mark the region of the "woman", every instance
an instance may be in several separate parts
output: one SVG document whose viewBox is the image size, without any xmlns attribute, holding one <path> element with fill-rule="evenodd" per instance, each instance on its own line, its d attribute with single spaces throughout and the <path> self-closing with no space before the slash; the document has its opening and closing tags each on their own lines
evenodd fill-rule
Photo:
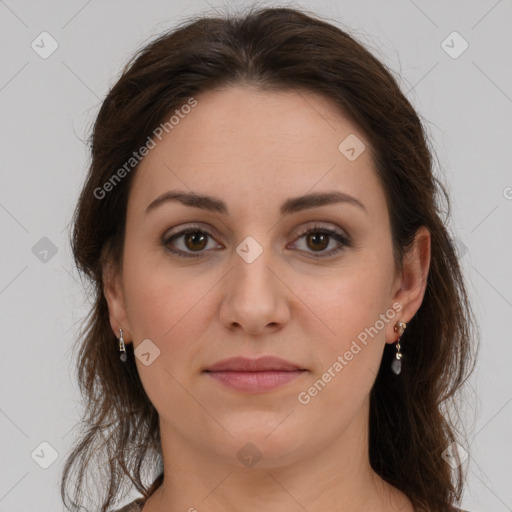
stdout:
<svg viewBox="0 0 512 512">
<path fill-rule="evenodd" d="M 80 347 L 78 376 L 87 401 L 84 436 L 66 461 L 61 492 L 68 510 L 79 510 L 87 490 L 84 479 L 88 471 L 101 476 L 101 511 L 112 510 L 128 480 L 143 496 L 122 511 L 340 510 L 391 511 L 454 511 L 461 497 L 464 473 L 459 452 L 464 445 L 446 409 L 473 368 L 473 318 L 453 243 L 439 214 L 438 194 L 447 192 L 432 174 L 432 159 L 420 119 L 387 69 L 348 34 L 317 17 L 286 8 L 252 10 L 247 16 L 196 19 L 157 39 L 138 53 L 103 102 L 92 135 L 92 164 L 75 213 L 73 249 L 77 265 L 92 281 L 96 298 Z M 75 471 L 78 479 L 71 498 L 68 488 Z"/>
</svg>

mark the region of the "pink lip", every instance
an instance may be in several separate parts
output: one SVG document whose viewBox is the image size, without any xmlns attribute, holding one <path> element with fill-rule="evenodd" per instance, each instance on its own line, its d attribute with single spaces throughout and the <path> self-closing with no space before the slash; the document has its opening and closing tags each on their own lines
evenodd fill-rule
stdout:
<svg viewBox="0 0 512 512">
<path fill-rule="evenodd" d="M 295 370 L 293 371 L 267 371 L 253 372 L 249 371 L 245 372 L 224 371 L 216 372 L 207 372 L 208 375 L 225 385 L 239 391 L 251 393 L 258 393 L 272 390 L 292 381 L 305 373 L 305 370 Z"/>
<path fill-rule="evenodd" d="M 255 359 L 251 359 L 243 357 L 238 357 L 222 360 L 206 368 L 205 371 L 229 371 L 241 372 L 284 371 L 291 371 L 304 369 L 300 367 L 300 366 L 280 358 L 272 356 L 265 356 Z"/>
<path fill-rule="evenodd" d="M 233 389 L 244 392 L 253 393 L 258 393 L 272 390 L 284 385 L 296 379 L 307 371 L 294 364 L 282 359 L 271 356 L 265 356 L 257 359 L 249 359 L 241 357 L 227 359 L 218 362 L 204 370 L 205 373 L 219 382 Z"/>
</svg>

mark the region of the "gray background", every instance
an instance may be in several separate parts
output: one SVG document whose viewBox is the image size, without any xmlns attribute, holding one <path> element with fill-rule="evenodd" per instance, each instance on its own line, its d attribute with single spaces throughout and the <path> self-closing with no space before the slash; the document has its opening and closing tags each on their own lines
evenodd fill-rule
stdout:
<svg viewBox="0 0 512 512">
<path fill-rule="evenodd" d="M 59 495 L 59 479 L 64 459 L 73 439 L 72 428 L 79 417 L 80 399 L 75 381 L 70 348 L 89 304 L 71 260 L 68 238 L 69 223 L 89 161 L 84 139 L 101 102 L 128 57 L 145 42 L 191 14 L 212 13 L 219 7 L 230 11 L 237 4 L 205 1 L 30 1 L 0 0 L 0 59 L 1 159 L 0 217 L 1 228 L 0 303 L 1 352 L 0 363 L 0 512 L 63 510 Z M 329 17 L 355 35 L 401 76 L 402 88 L 426 121 L 453 204 L 451 229 L 458 243 L 482 337 L 479 365 L 469 384 L 470 391 L 464 419 L 470 435 L 468 480 L 462 507 L 475 512 L 512 510 L 511 432 L 512 404 L 510 332 L 512 327 L 512 240 L 511 105 L 512 2 L 508 1 L 337 1 L 309 0 L 296 5 Z M 441 43 L 456 30 L 470 46 L 457 59 L 449 55 Z M 58 49 L 44 60 L 31 46 L 32 41 L 42 47 L 40 33 L 46 31 L 58 42 Z M 46 470 L 39 466 L 51 462 L 51 449 L 39 443 L 48 442 L 59 456 Z M 448 38 L 452 53 L 461 51 L 463 40 Z M 49 39 L 45 39 L 45 51 L 51 48 Z"/>
</svg>

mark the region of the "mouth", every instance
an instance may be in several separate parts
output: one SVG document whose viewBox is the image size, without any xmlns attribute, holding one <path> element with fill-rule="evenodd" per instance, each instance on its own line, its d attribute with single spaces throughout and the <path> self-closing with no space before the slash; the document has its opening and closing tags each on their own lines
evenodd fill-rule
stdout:
<svg viewBox="0 0 512 512">
<path fill-rule="evenodd" d="M 281 387 L 298 379 L 309 371 L 299 365 L 283 359 L 271 356 L 264 356 L 257 359 L 250 359 L 243 357 L 232 358 L 220 361 L 210 366 L 203 371 L 206 375 L 222 385 L 240 392 L 251 393 L 260 393 L 270 391 Z"/>
</svg>

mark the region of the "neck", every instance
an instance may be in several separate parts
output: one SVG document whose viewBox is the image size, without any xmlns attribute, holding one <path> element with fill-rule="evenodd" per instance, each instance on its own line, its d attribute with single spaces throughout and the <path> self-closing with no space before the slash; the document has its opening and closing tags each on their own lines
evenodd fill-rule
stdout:
<svg viewBox="0 0 512 512">
<path fill-rule="evenodd" d="M 185 511 L 236 512 L 241 510 L 275 512 L 306 510 L 310 512 L 331 511 L 370 512 L 389 512 L 399 510 L 403 512 L 414 512 L 411 502 L 405 495 L 378 476 L 370 467 L 368 455 L 368 434 L 365 422 L 355 421 L 339 435 L 335 444 L 317 444 L 313 453 L 301 452 L 300 459 L 290 458 L 287 463 L 268 457 L 263 457 L 251 467 L 246 467 L 237 460 L 224 459 L 222 453 L 210 452 L 192 447 L 169 430 L 161 420 L 162 444 L 165 477 L 161 486 L 145 503 L 143 512 L 153 512 L 164 510 L 171 512 Z"/>
</svg>

